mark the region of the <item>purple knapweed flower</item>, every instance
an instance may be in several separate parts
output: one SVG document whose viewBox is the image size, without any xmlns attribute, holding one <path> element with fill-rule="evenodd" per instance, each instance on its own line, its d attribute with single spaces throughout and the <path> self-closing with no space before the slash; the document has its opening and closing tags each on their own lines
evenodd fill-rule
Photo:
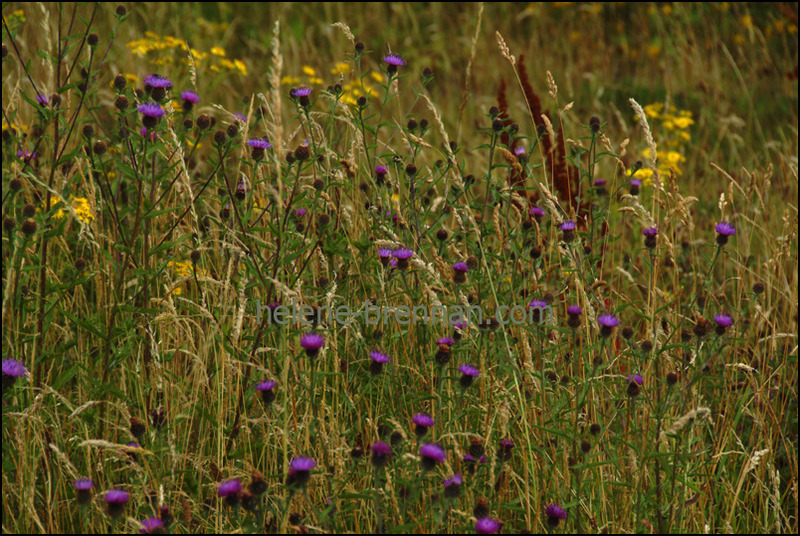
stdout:
<svg viewBox="0 0 800 536">
<path fill-rule="evenodd" d="M 259 160 L 263 159 L 266 150 L 272 147 L 270 143 L 266 137 L 261 137 L 248 140 L 247 145 L 252 149 L 251 153 L 251 157 L 255 160 Z"/>
<path fill-rule="evenodd" d="M 736 235 L 736 230 L 735 226 L 727 222 L 719 222 L 715 227 L 717 234 L 716 242 L 721 246 L 726 244 L 730 236 Z"/>
<path fill-rule="evenodd" d="M 393 254 L 392 250 L 387 248 L 382 248 L 378 250 L 378 255 L 381 262 L 384 267 L 388 266 Z"/>
<path fill-rule="evenodd" d="M 260 392 L 263 400 L 265 404 L 270 404 L 274 401 L 276 396 L 274 390 L 277 384 L 275 381 L 271 381 L 267 380 L 258 384 L 255 389 Z"/>
<path fill-rule="evenodd" d="M 38 94 L 36 97 L 36 102 L 42 106 L 46 106 L 49 104 L 49 100 L 47 96 L 43 94 Z"/>
<path fill-rule="evenodd" d="M 294 88 L 290 91 L 290 95 L 297 98 L 302 97 L 307 97 L 312 94 L 313 89 L 306 86 L 301 86 Z"/>
<path fill-rule="evenodd" d="M 465 389 L 469 388 L 480 375 L 480 370 L 470 364 L 462 364 L 457 368 L 462 375 L 459 381 L 460 386 Z"/>
<path fill-rule="evenodd" d="M 184 111 L 190 111 L 199 101 L 199 96 L 195 92 L 190 90 L 186 90 L 181 93 L 181 98 L 182 104 Z"/>
<path fill-rule="evenodd" d="M 613 330 L 613 328 L 619 325 L 619 320 L 614 316 L 610 314 L 605 314 L 600 316 L 597 320 L 600 327 L 600 332 L 601 336 L 606 337 L 610 336 Z"/>
<path fill-rule="evenodd" d="M 157 88 L 161 88 L 166 89 L 171 88 L 173 84 L 169 79 L 163 76 L 156 74 L 147 75 L 144 79 L 144 83 L 145 87 Z"/>
<path fill-rule="evenodd" d="M 371 360 L 370 365 L 370 371 L 372 375 L 377 375 L 381 373 L 385 364 L 389 363 L 390 359 L 387 355 L 379 351 L 371 351 L 369 355 Z"/>
<path fill-rule="evenodd" d="M 164 523 L 159 518 L 153 517 L 145 520 L 141 522 L 142 527 L 139 531 L 140 534 L 166 534 Z"/>
<path fill-rule="evenodd" d="M 645 238 L 644 243 L 647 248 L 651 249 L 656 248 L 658 231 L 657 227 L 647 227 L 642 232 Z"/>
<path fill-rule="evenodd" d="M 538 221 L 539 221 L 544 217 L 545 213 L 545 211 L 541 208 L 536 206 L 529 208 L 529 215 L 533 217 Z"/>
<path fill-rule="evenodd" d="M 508 439 L 504 439 L 499 442 L 500 449 L 498 453 L 498 456 L 501 461 L 507 461 L 511 459 L 512 455 L 512 451 L 515 446 L 514 442 Z"/>
<path fill-rule="evenodd" d="M 122 515 L 125 506 L 130 499 L 130 495 L 126 492 L 122 490 L 110 490 L 105 495 L 104 499 L 106 503 L 108 513 L 112 518 L 116 518 Z"/>
<path fill-rule="evenodd" d="M 93 481 L 88 478 L 82 478 L 74 481 L 73 485 L 76 491 L 76 502 L 80 505 L 85 505 L 91 502 L 92 495 Z"/>
<path fill-rule="evenodd" d="M 459 497 L 461 493 L 461 486 L 463 483 L 463 477 L 458 473 L 454 473 L 450 478 L 444 479 L 443 484 L 445 497 L 448 498 L 454 499 Z"/>
<path fill-rule="evenodd" d="M 559 229 L 563 232 L 562 239 L 564 242 L 569 243 L 573 241 L 574 237 L 574 232 L 576 228 L 576 223 L 572 220 L 567 220 L 559 225 Z"/>
<path fill-rule="evenodd" d="M 372 443 L 371 450 L 372 454 L 371 461 L 376 468 L 382 468 L 387 465 L 392 454 L 392 450 L 390 445 L 384 442 L 379 442 Z"/>
<path fill-rule="evenodd" d="M 396 73 L 398 68 L 406 65 L 405 59 L 401 56 L 394 53 L 390 53 L 383 57 L 383 61 L 387 64 L 387 72 L 391 74 Z"/>
<path fill-rule="evenodd" d="M 438 445 L 433 443 L 426 443 L 421 446 L 420 451 L 421 461 L 423 469 L 427 471 L 433 469 L 437 463 L 444 463 L 446 459 L 446 453 L 444 449 Z"/>
<path fill-rule="evenodd" d="M 551 504 L 546 507 L 545 514 L 547 518 L 547 523 L 551 528 L 555 528 L 561 521 L 566 519 L 567 515 L 565 510 L 560 506 L 556 504 Z"/>
<path fill-rule="evenodd" d="M 714 319 L 716 326 L 715 330 L 718 335 L 723 335 L 726 331 L 733 323 L 733 319 L 729 315 L 723 314 L 714 315 Z"/>
<path fill-rule="evenodd" d="M 580 306 L 572 305 L 567 307 L 568 320 L 567 321 L 568 326 L 574 329 L 580 328 L 582 310 Z"/>
<path fill-rule="evenodd" d="M 25 366 L 19 361 L 12 359 L 6 359 L 2 361 L 2 386 L 3 390 L 13 385 L 19 378 L 24 377 L 27 373 Z"/>
<path fill-rule="evenodd" d="M 394 258 L 398 260 L 397 265 L 400 270 L 404 270 L 408 268 L 409 264 L 409 259 L 414 256 L 414 252 L 409 249 L 403 248 L 394 251 L 393 254 Z"/>
<path fill-rule="evenodd" d="M 415 434 L 418 437 L 423 437 L 427 433 L 429 428 L 434 426 L 435 422 L 433 418 L 429 415 L 425 413 L 417 413 L 412 419 L 412 421 L 415 425 Z"/>
<path fill-rule="evenodd" d="M 28 163 L 34 159 L 38 156 L 37 152 L 28 150 L 27 148 L 23 150 L 18 150 L 16 154 L 18 158 L 20 158 L 23 162 Z"/>
<path fill-rule="evenodd" d="M 314 332 L 305 334 L 301 337 L 300 344 L 301 346 L 309 357 L 315 357 L 324 345 L 324 338 Z"/>
<path fill-rule="evenodd" d="M 467 264 L 463 262 L 457 262 L 452 265 L 453 273 L 453 281 L 458 284 L 466 282 L 466 274 L 469 269 Z"/>
<path fill-rule="evenodd" d="M 630 183 L 629 191 L 631 195 L 638 195 L 642 182 L 640 179 L 632 179 L 631 178 Z"/>
<path fill-rule="evenodd" d="M 496 520 L 488 517 L 484 517 L 477 520 L 475 524 L 475 528 L 476 534 L 494 534 L 498 533 L 502 526 L 502 522 Z"/>
<path fill-rule="evenodd" d="M 290 466 L 287 477 L 287 485 L 295 487 L 302 487 L 310 480 L 310 471 L 316 466 L 316 462 L 312 458 L 304 457 L 300 457 L 292 460 Z"/>
<path fill-rule="evenodd" d="M 222 483 L 218 486 L 218 493 L 220 497 L 224 499 L 229 506 L 233 507 L 239 504 L 240 498 L 240 494 L 242 490 L 242 485 L 238 479 L 231 479 L 233 480 L 228 480 Z"/>
</svg>

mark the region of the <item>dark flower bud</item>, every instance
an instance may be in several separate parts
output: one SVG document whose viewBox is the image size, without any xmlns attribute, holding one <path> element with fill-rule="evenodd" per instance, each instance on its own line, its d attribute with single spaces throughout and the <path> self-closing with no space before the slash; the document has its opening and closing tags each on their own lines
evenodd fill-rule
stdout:
<svg viewBox="0 0 800 536">
<path fill-rule="evenodd" d="M 3 219 L 3 230 L 8 233 L 12 232 L 16 226 L 16 222 L 13 217 L 8 216 Z"/>
<path fill-rule="evenodd" d="M 199 129 L 203 130 L 208 129 L 211 125 L 211 118 L 206 114 L 202 114 L 197 117 L 197 125 Z"/>
<path fill-rule="evenodd" d="M 9 187 L 11 191 L 16 192 L 17 192 L 21 190 L 23 185 L 21 180 L 18 178 L 12 178 L 9 183 Z"/>
<path fill-rule="evenodd" d="M 129 431 L 137 440 L 141 442 L 146 430 L 144 423 L 139 419 L 135 417 L 131 417 L 130 422 Z"/>
<path fill-rule="evenodd" d="M 447 239 L 448 237 L 448 233 L 446 229 L 442 228 L 437 231 L 436 236 L 436 237 L 439 241 L 443 241 Z"/>
<path fill-rule="evenodd" d="M 115 77 L 113 83 L 115 89 L 119 91 L 123 91 L 127 85 L 127 81 L 125 77 L 124 76 L 120 74 Z"/>
<path fill-rule="evenodd" d="M 190 254 L 190 260 L 195 264 L 200 260 L 201 256 L 201 254 L 199 250 L 193 250 Z"/>
<path fill-rule="evenodd" d="M 500 119 L 494 119 L 492 123 L 492 128 L 495 132 L 499 132 L 502 131 L 503 127 L 503 121 Z"/>
<path fill-rule="evenodd" d="M 669 372 L 666 377 L 667 385 L 671 386 L 675 385 L 678 381 L 678 374 L 674 372 Z"/>
<path fill-rule="evenodd" d="M 367 101 L 366 97 L 362 96 L 359 96 L 357 100 L 357 105 L 361 108 L 365 108 L 367 105 Z"/>
<path fill-rule="evenodd" d="M 115 12 L 117 16 L 122 17 L 126 15 L 127 13 L 127 8 L 123 5 L 119 4 L 116 8 Z"/>
<path fill-rule="evenodd" d="M 127 98 L 123 95 L 121 95 L 116 98 L 114 106 L 119 110 L 122 111 L 126 110 L 129 106 L 129 102 Z"/>
<path fill-rule="evenodd" d="M 592 116 L 589 122 L 590 127 L 593 133 L 595 133 L 599 132 L 600 128 L 600 119 L 596 116 Z"/>
<path fill-rule="evenodd" d="M 633 328 L 629 326 L 625 326 L 622 330 L 622 336 L 625 340 L 629 340 L 634 334 L 634 332 Z"/>
<path fill-rule="evenodd" d="M 419 124 L 421 129 L 423 130 L 423 131 L 427 129 L 428 125 L 428 120 L 426 119 L 422 119 Z"/>
<path fill-rule="evenodd" d="M 405 171 L 409 176 L 413 176 L 417 173 L 417 169 L 416 167 L 413 163 L 409 163 L 406 167 Z"/>
<path fill-rule="evenodd" d="M 77 257 L 74 262 L 74 268 L 79 272 L 84 270 L 85 269 L 87 265 L 87 261 L 82 257 Z"/>
<path fill-rule="evenodd" d="M 298 146 L 294 152 L 295 159 L 301 162 L 308 160 L 310 156 L 310 151 L 308 146 L 304 145 Z"/>
<path fill-rule="evenodd" d="M 591 449 L 591 443 L 586 440 L 582 440 L 580 446 L 581 450 L 584 454 L 589 452 Z"/>
<path fill-rule="evenodd" d="M 318 178 L 314 180 L 313 184 L 313 188 L 318 191 L 322 190 L 324 188 L 325 184 L 323 180 Z"/>
<path fill-rule="evenodd" d="M 479 262 L 477 258 L 473 256 L 471 256 L 466 259 L 466 263 L 468 267 L 470 270 L 474 270 L 478 268 L 478 266 Z"/>
<path fill-rule="evenodd" d="M 107 151 L 107 146 L 105 142 L 101 140 L 99 140 L 94 144 L 93 149 L 93 151 L 95 155 L 100 156 L 106 153 Z"/>
<path fill-rule="evenodd" d="M 238 134 L 239 130 L 239 128 L 237 124 L 233 123 L 227 127 L 226 131 L 227 135 L 231 138 L 233 138 Z"/>
<path fill-rule="evenodd" d="M 183 120 L 183 125 L 184 129 L 189 130 L 193 128 L 194 124 L 194 122 L 192 118 L 188 117 Z"/>
<path fill-rule="evenodd" d="M 38 227 L 36 222 L 31 219 L 27 219 L 22 223 L 21 228 L 22 232 L 27 236 L 30 236 L 36 233 Z"/>
<path fill-rule="evenodd" d="M 594 423 L 590 425 L 589 431 L 591 435 L 596 436 L 601 431 L 601 427 L 598 423 Z"/>
<path fill-rule="evenodd" d="M 26 204 L 23 208 L 23 217 L 28 218 L 32 218 L 36 213 L 36 209 L 34 205 L 32 204 Z"/>
<path fill-rule="evenodd" d="M 763 293 L 765 289 L 765 288 L 764 284 L 760 282 L 757 282 L 753 285 L 752 290 L 754 294 L 759 295 Z"/>
<path fill-rule="evenodd" d="M 227 134 L 222 130 L 217 130 L 214 134 L 214 142 L 219 145 L 220 145 L 224 144 L 227 140 Z"/>
<path fill-rule="evenodd" d="M 95 131 L 94 127 L 91 125 L 85 125 L 82 130 L 83 137 L 90 138 L 94 135 Z"/>
<path fill-rule="evenodd" d="M 354 48 L 356 53 L 359 54 L 363 53 L 365 49 L 365 47 L 364 43 L 360 41 L 356 43 Z"/>
<path fill-rule="evenodd" d="M 410 132 L 411 131 L 415 130 L 418 126 L 418 124 L 416 120 L 412 118 L 411 120 L 410 118 L 407 124 L 407 128 Z"/>
<path fill-rule="evenodd" d="M 87 42 L 90 47 L 96 47 L 99 42 L 99 36 L 95 33 L 90 33 L 87 38 Z"/>
</svg>

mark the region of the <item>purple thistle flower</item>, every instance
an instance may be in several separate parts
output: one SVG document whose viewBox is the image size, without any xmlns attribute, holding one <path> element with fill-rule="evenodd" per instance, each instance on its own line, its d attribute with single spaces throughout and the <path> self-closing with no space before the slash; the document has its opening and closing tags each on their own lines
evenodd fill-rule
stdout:
<svg viewBox="0 0 800 536">
<path fill-rule="evenodd" d="M 141 522 L 142 527 L 139 531 L 140 534 L 165 534 L 165 526 L 163 522 L 158 518 L 153 517 L 145 520 Z"/>
<path fill-rule="evenodd" d="M 576 330 L 581 325 L 581 321 L 580 317 L 582 313 L 582 308 L 576 305 L 572 305 L 567 307 L 568 320 L 567 321 L 568 326 Z"/>
<path fill-rule="evenodd" d="M 437 346 L 446 346 L 450 347 L 454 345 L 456 343 L 455 342 L 452 338 L 448 337 L 440 337 L 442 338 L 438 338 L 436 342 Z"/>
<path fill-rule="evenodd" d="M 457 272 L 466 273 L 469 269 L 467 264 L 463 262 L 457 262 L 452 265 L 453 270 Z"/>
<path fill-rule="evenodd" d="M 251 157 L 255 160 L 259 160 L 263 159 L 266 150 L 272 147 L 270 143 L 266 137 L 261 137 L 248 140 L 246 144 L 252 148 Z"/>
<path fill-rule="evenodd" d="M 735 226 L 727 222 L 719 222 L 715 227 L 717 234 L 716 242 L 721 246 L 727 243 L 730 236 L 736 235 L 736 230 Z"/>
<path fill-rule="evenodd" d="M 313 90 L 306 86 L 298 86 L 300 87 L 293 88 L 290 92 L 290 96 L 297 98 L 310 96 Z"/>
<path fill-rule="evenodd" d="M 576 228 L 576 223 L 572 220 L 568 220 L 559 225 L 559 229 L 563 231 L 574 231 Z"/>
<path fill-rule="evenodd" d="M 521 145 L 517 145 L 514 149 L 513 151 L 515 156 L 519 157 L 518 158 L 526 156 L 526 152 L 525 147 Z"/>
<path fill-rule="evenodd" d="M 408 268 L 409 264 L 409 259 L 414 256 L 414 252 L 409 249 L 404 248 L 393 251 L 394 258 L 398 260 L 397 265 L 400 270 L 404 270 Z"/>
<path fill-rule="evenodd" d="M 301 347 L 304 349 L 309 357 L 315 357 L 324 345 L 324 338 L 318 334 L 311 332 L 313 333 L 308 333 L 302 336 L 300 342 Z"/>
<path fill-rule="evenodd" d="M 227 498 L 233 495 L 235 496 L 237 494 L 242 490 L 242 485 L 238 479 L 232 479 L 221 483 L 218 487 L 218 493 L 220 497 Z"/>
<path fill-rule="evenodd" d="M 554 528 L 558 525 L 561 520 L 566 520 L 567 515 L 565 510 L 560 506 L 556 504 L 551 504 L 546 507 L 545 514 L 548 517 L 547 522 L 549 527 Z"/>
<path fill-rule="evenodd" d="M 715 315 L 714 320 L 716 324 L 716 328 L 715 330 L 718 335 L 724 335 L 727 329 L 733 324 L 733 320 L 730 316 L 723 314 Z"/>
<path fill-rule="evenodd" d="M 152 74 L 145 77 L 144 80 L 145 87 L 168 89 L 172 87 L 172 82 L 167 78 L 157 74 Z"/>
<path fill-rule="evenodd" d="M 477 520 L 475 524 L 475 528 L 476 534 L 497 534 L 502 526 L 502 522 L 496 520 L 488 517 L 484 517 Z"/>
<path fill-rule="evenodd" d="M 608 314 L 604 314 L 597 318 L 600 328 L 600 332 L 601 336 L 606 337 L 610 336 L 613 330 L 613 328 L 619 325 L 619 320 L 615 316 Z"/>
<path fill-rule="evenodd" d="M 307 210 L 303 208 L 298 208 L 295 213 L 295 217 L 300 218 L 302 218 L 307 212 Z"/>
<path fill-rule="evenodd" d="M 629 382 L 634 382 L 639 385 L 643 385 L 643 378 L 641 375 L 637 374 L 635 375 L 628 375 L 627 378 Z"/>
<path fill-rule="evenodd" d="M 300 457 L 292 460 L 290 466 L 287 477 L 287 485 L 294 487 L 301 487 L 306 485 L 310 478 L 310 471 L 316 466 L 316 462 L 312 459 L 307 457 Z"/>
<path fill-rule="evenodd" d="M 268 149 L 272 147 L 270 142 L 264 137 L 260 138 L 249 139 L 246 144 L 252 148 L 259 148 L 264 150 Z"/>
<path fill-rule="evenodd" d="M 462 375 L 459 381 L 459 385 L 464 389 L 469 388 L 480 375 L 480 371 L 475 367 L 469 364 L 461 364 L 458 368 Z"/>
<path fill-rule="evenodd" d="M 188 102 L 192 104 L 197 104 L 199 101 L 199 96 L 195 92 L 190 90 L 186 90 L 181 93 L 181 101 Z"/>
<path fill-rule="evenodd" d="M 384 267 L 387 267 L 392 257 L 392 250 L 387 248 L 382 248 L 378 250 L 378 255 L 381 262 Z"/>
<path fill-rule="evenodd" d="M 608 184 L 607 183 L 606 179 L 602 178 L 597 178 L 596 180 L 595 178 L 593 185 L 596 187 L 600 188 L 604 187 Z"/>
<path fill-rule="evenodd" d="M 389 173 L 388 172 L 388 167 L 381 165 L 377 165 L 375 168 L 375 172 L 377 176 L 384 176 Z"/>
<path fill-rule="evenodd" d="M 143 115 L 142 120 L 143 126 L 148 129 L 154 129 L 157 125 L 159 118 L 163 117 L 166 114 L 159 104 L 152 102 L 145 103 L 138 106 L 138 111 Z"/>
<path fill-rule="evenodd" d="M 242 485 L 238 479 L 233 479 L 221 483 L 218 487 L 218 493 L 221 498 L 223 498 L 230 507 L 234 507 L 238 505 L 240 501 L 240 494 L 242 490 Z"/>
<path fill-rule="evenodd" d="M 444 463 L 446 459 L 446 451 L 437 444 L 429 443 L 421 445 L 420 452 L 423 470 L 427 471 L 433 469 L 437 463 Z"/>
<path fill-rule="evenodd" d="M 435 422 L 433 418 L 429 415 L 425 413 L 418 413 L 413 417 L 412 421 L 415 425 L 415 434 L 418 437 L 423 437 L 427 433 L 429 428 L 434 426 Z"/>
<path fill-rule="evenodd" d="M 47 96 L 43 94 L 38 94 L 36 97 L 36 102 L 42 106 L 46 106 L 49 104 L 49 100 Z"/>
<path fill-rule="evenodd" d="M 454 473 L 451 478 L 444 479 L 443 484 L 445 497 L 448 498 L 454 499 L 459 497 L 461 493 L 461 486 L 463 482 L 462 476 L 458 473 Z"/>
<path fill-rule="evenodd" d="M 13 359 L 6 359 L 2 361 L 2 386 L 3 390 L 13 385 L 20 377 L 24 377 L 28 372 L 22 363 Z"/>
<path fill-rule="evenodd" d="M 274 390 L 277 384 L 275 381 L 265 381 L 256 385 L 256 390 L 260 392 L 263 400 L 265 404 L 271 404 L 274 400 L 276 396 Z"/>
<path fill-rule="evenodd" d="M 658 235 L 658 231 L 657 227 L 652 227 L 648 228 L 645 228 L 642 232 L 645 237 L 654 237 Z"/>
<path fill-rule="evenodd" d="M 122 490 L 110 490 L 105 495 L 104 499 L 106 503 L 109 515 L 113 518 L 119 517 L 123 513 L 124 507 L 130 498 L 130 495 L 126 492 Z"/>
<path fill-rule="evenodd" d="M 532 320 L 538 324 L 545 322 L 545 319 L 548 318 L 550 311 L 550 307 L 548 303 L 544 301 L 540 300 L 532 300 L 528 305 L 532 315 Z"/>
<path fill-rule="evenodd" d="M 76 491 L 76 502 L 80 505 L 85 505 L 91 502 L 93 482 L 90 478 L 83 478 L 74 481 L 73 484 Z"/>
<path fill-rule="evenodd" d="M 392 454 L 392 450 L 390 445 L 384 442 L 379 442 L 372 443 L 371 450 L 372 454 L 371 463 L 377 468 L 382 468 L 386 466 Z"/>
<path fill-rule="evenodd" d="M 629 191 L 631 195 L 638 195 L 639 193 L 642 182 L 640 179 L 632 179 L 631 178 L 630 183 Z"/>
<path fill-rule="evenodd" d="M 545 211 L 542 208 L 534 206 L 529 209 L 529 215 L 533 216 L 537 221 L 541 220 L 541 218 L 545 215 Z"/>
<path fill-rule="evenodd" d="M 406 61 L 403 57 L 399 55 L 394 53 L 390 53 L 383 57 L 383 61 L 387 64 L 387 72 L 392 74 L 397 72 L 397 68 L 406 65 Z"/>
<path fill-rule="evenodd" d="M 504 439 L 499 441 L 500 450 L 498 454 L 499 459 L 503 462 L 511 460 L 512 455 L 512 451 L 515 446 L 514 442 L 508 439 Z"/>
<path fill-rule="evenodd" d="M 377 375 L 381 373 L 383 368 L 386 363 L 389 363 L 390 359 L 387 355 L 379 351 L 371 351 L 369 355 L 371 359 L 370 367 L 370 371 L 373 375 Z"/>
<path fill-rule="evenodd" d="M 243 114 L 240 112 L 236 112 L 235 114 L 234 112 L 234 117 L 241 122 L 246 123 L 247 123 L 247 117 Z"/>
</svg>

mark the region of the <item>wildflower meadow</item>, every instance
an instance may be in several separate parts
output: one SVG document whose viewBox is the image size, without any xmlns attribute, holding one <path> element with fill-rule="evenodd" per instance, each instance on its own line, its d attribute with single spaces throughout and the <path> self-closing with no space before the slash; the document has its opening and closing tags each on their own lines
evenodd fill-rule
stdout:
<svg viewBox="0 0 800 536">
<path fill-rule="evenodd" d="M 4 533 L 797 533 L 798 81 L 798 3 L 128 3 L 9 3 L 2 6 L 2 525 Z"/>
</svg>

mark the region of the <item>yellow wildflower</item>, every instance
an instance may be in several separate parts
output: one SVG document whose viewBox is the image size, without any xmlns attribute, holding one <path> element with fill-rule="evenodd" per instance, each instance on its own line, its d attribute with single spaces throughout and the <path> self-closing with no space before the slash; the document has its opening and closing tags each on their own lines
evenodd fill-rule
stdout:
<svg viewBox="0 0 800 536">
<path fill-rule="evenodd" d="M 379 72 L 372 71 L 370 74 L 373 79 L 375 82 L 380 83 L 384 83 L 385 81 L 385 77 Z"/>
<path fill-rule="evenodd" d="M 334 75 L 347 74 L 350 72 L 351 67 L 349 63 L 341 62 L 337 62 L 331 72 Z"/>
<path fill-rule="evenodd" d="M 306 65 L 305 64 L 302 68 L 303 73 L 307 75 L 308 76 L 312 77 L 316 76 L 316 72 L 314 68 L 310 66 Z"/>
<path fill-rule="evenodd" d="M 224 57 L 226 56 L 226 52 L 224 48 L 217 46 L 215 46 L 210 49 L 211 54 L 218 56 Z"/>
</svg>

